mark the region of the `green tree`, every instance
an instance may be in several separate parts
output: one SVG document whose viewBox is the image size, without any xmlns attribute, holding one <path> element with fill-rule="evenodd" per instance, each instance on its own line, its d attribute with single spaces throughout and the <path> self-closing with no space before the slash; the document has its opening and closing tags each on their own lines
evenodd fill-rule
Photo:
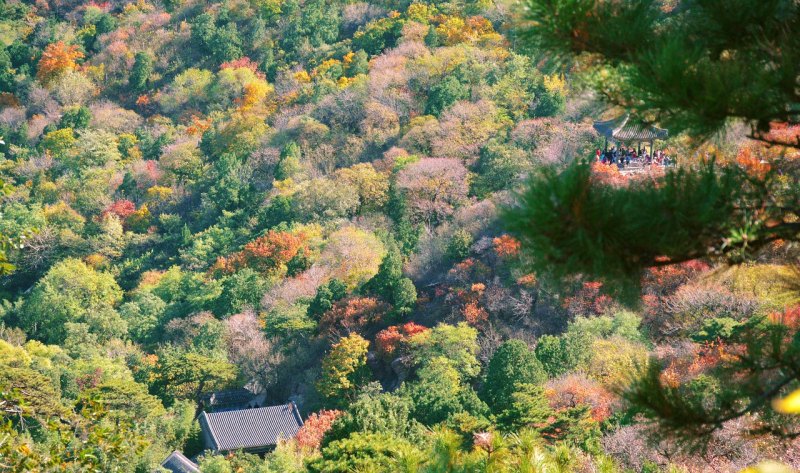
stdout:
<svg viewBox="0 0 800 473">
<path fill-rule="evenodd" d="M 552 377 L 558 376 L 574 369 L 588 360 L 583 350 L 589 349 L 590 341 L 584 344 L 576 345 L 572 345 L 573 340 L 566 337 L 555 336 L 551 335 L 545 335 L 539 338 L 535 351 L 538 360 L 540 360 L 544 370 Z"/>
<path fill-rule="evenodd" d="M 714 1 L 702 2 L 691 8 L 662 8 L 662 2 L 651 0 L 622 3 L 587 0 L 528 0 L 526 15 L 534 26 L 526 29 L 530 43 L 563 59 L 591 57 L 590 84 L 611 102 L 624 107 L 638 117 L 660 122 L 674 133 L 684 131 L 701 138 L 721 129 L 734 119 L 750 124 L 750 137 L 772 144 L 798 146 L 791 134 L 776 133 L 796 118 L 800 91 L 786 85 L 800 73 L 800 40 L 788 33 L 800 23 L 800 5 L 780 0 L 762 4 L 747 0 L 730 3 Z M 522 234 L 534 261 L 556 271 L 556 277 L 580 273 L 614 282 L 608 287 L 623 286 L 632 295 L 643 267 L 671 264 L 704 256 L 722 256 L 737 263 L 776 239 L 798 240 L 798 224 L 786 216 L 797 212 L 797 194 L 786 189 L 773 174 L 757 180 L 739 168 L 708 165 L 699 170 L 668 172 L 660 184 L 617 189 L 591 183 L 588 165 L 575 165 L 561 173 L 550 170 L 534 178 L 519 207 L 510 217 L 511 226 Z M 774 162 L 781 172 L 795 173 Z"/>
<path fill-rule="evenodd" d="M 13 67 L 10 56 L 5 49 L 0 49 L 0 92 L 5 92 L 9 93 L 13 91 L 15 85 Z"/>
<path fill-rule="evenodd" d="M 492 139 L 481 149 L 476 168 L 477 176 L 471 181 L 471 192 L 481 198 L 485 198 L 489 193 L 511 188 L 518 183 L 520 175 L 524 174 L 529 168 L 524 153 L 520 150 L 501 143 L 497 139 Z"/>
<path fill-rule="evenodd" d="M 222 284 L 222 292 L 219 298 L 216 302 L 216 312 L 221 315 L 229 315 L 241 311 L 247 307 L 254 308 L 259 307 L 261 299 L 269 286 L 268 282 L 257 272 L 250 268 L 243 268 L 225 279 Z"/>
<path fill-rule="evenodd" d="M 446 109 L 459 100 L 465 100 L 469 98 L 469 88 L 464 84 L 454 75 L 448 75 L 440 81 L 436 82 L 430 89 L 428 93 L 428 99 L 426 106 L 425 113 L 438 117 Z"/>
<path fill-rule="evenodd" d="M 513 400 L 513 393 L 518 389 L 518 385 L 523 383 L 540 384 L 547 380 L 547 376 L 541 364 L 532 350 L 521 340 L 509 340 L 500 345 L 493 355 L 486 369 L 486 376 L 482 389 L 482 397 L 496 414 L 509 408 Z"/>
<path fill-rule="evenodd" d="M 406 396 L 413 400 L 413 417 L 424 425 L 431 426 L 448 420 L 459 414 L 465 413 L 478 417 L 486 417 L 489 413 L 489 409 L 484 402 L 480 400 L 471 386 L 465 383 L 461 373 L 456 369 L 452 361 L 442 356 L 438 356 L 427 361 L 425 365 L 417 371 L 417 380 L 406 384 L 401 391 L 401 395 Z"/>
<path fill-rule="evenodd" d="M 684 132 L 702 139 L 736 121 L 750 126 L 747 136 L 774 146 L 798 147 L 796 132 L 780 133 L 797 119 L 800 91 L 792 85 L 800 72 L 800 39 L 791 33 L 800 23 L 800 4 L 781 0 L 758 2 L 753 0 L 682 2 L 667 7 L 660 1 L 600 2 L 592 0 L 526 0 L 527 38 L 537 48 L 586 65 L 590 84 L 613 104 L 620 105 L 641 119 L 661 123 L 673 133 Z M 639 295 L 638 282 L 643 268 L 667 265 L 706 256 L 737 264 L 754 256 L 757 250 L 777 240 L 798 241 L 797 185 L 785 186 L 786 181 L 797 182 L 797 172 L 770 156 L 770 171 L 759 177 L 737 166 L 705 164 L 698 168 L 669 171 L 658 183 L 617 188 L 593 182 L 588 164 L 576 164 L 559 173 L 551 169 L 533 178 L 517 209 L 509 213 L 510 226 L 522 236 L 523 245 L 543 275 L 552 269 L 557 279 L 579 273 L 621 289 L 631 299 Z M 666 432 L 677 433 L 685 443 L 707 435 L 725 422 L 756 411 L 772 418 L 765 403 L 797 384 L 798 375 L 781 376 L 794 371 L 784 351 L 788 328 L 758 323 L 733 331 L 747 354 L 721 364 L 713 377 L 725 386 L 716 393 L 707 390 L 699 397 L 688 392 L 690 382 L 671 388 L 660 381 L 664 367 L 655 365 L 636 385 L 629 398 Z M 791 430 L 785 418 L 779 431 Z"/>
<path fill-rule="evenodd" d="M 333 303 L 344 298 L 347 292 L 347 287 L 343 282 L 335 278 L 333 278 L 326 283 L 320 286 L 317 290 L 314 298 L 309 305 L 307 314 L 311 317 L 318 320 L 322 315 L 333 307 Z"/>
<path fill-rule="evenodd" d="M 30 335 L 49 343 L 62 343 L 66 336 L 65 323 L 72 322 L 86 324 L 90 332 L 103 340 L 124 335 L 126 331 L 126 324 L 115 309 L 123 293 L 111 274 L 96 271 L 78 259 L 66 259 L 54 265 L 34 287 L 30 295 L 23 304 L 20 317 L 20 323 Z"/>
<path fill-rule="evenodd" d="M 385 393 L 379 392 L 381 388 L 377 385 L 377 392 L 366 389 L 348 407 L 346 412 L 335 421 L 330 430 L 325 436 L 323 446 L 333 441 L 346 438 L 355 432 L 392 435 L 401 438 L 414 438 L 420 436 L 423 431 L 421 425 L 411 417 L 413 409 L 413 403 L 410 398 L 391 393 Z"/>
<path fill-rule="evenodd" d="M 63 129 L 81 130 L 88 126 L 91 119 L 91 112 L 84 106 L 77 106 L 65 109 L 59 122 L 58 128 Z"/>
<path fill-rule="evenodd" d="M 478 375 L 480 368 L 476 355 L 478 351 L 477 330 L 462 322 L 457 325 L 440 324 L 433 328 L 413 336 L 408 342 L 412 358 L 416 365 L 423 367 L 438 357 L 443 357 L 451 362 L 454 369 L 458 372 L 461 379 L 470 380 Z"/>
<path fill-rule="evenodd" d="M 364 291 L 374 294 L 393 305 L 395 314 L 400 317 L 408 315 L 414 308 L 417 298 L 416 288 L 411 280 L 403 276 L 402 268 L 403 264 L 401 253 L 394 239 L 390 238 L 386 245 L 387 252 L 380 265 L 378 272 L 364 287 Z"/>
<path fill-rule="evenodd" d="M 237 368 L 228 361 L 190 352 L 181 354 L 169 349 L 160 353 L 158 369 L 158 376 L 154 383 L 155 389 L 165 401 L 171 403 L 178 399 L 189 399 L 194 401 L 198 412 L 201 407 L 201 400 L 204 393 L 226 388 L 237 378 Z"/>
<path fill-rule="evenodd" d="M 135 293 L 131 299 L 119 306 L 119 314 L 128 326 L 128 333 L 132 340 L 141 343 L 145 343 L 153 341 L 158 338 L 156 332 L 161 325 L 166 309 L 167 304 L 160 298 L 150 292 L 144 291 Z"/>
<path fill-rule="evenodd" d="M 467 230 L 459 229 L 451 237 L 446 248 L 446 256 L 452 261 L 456 261 L 456 262 L 466 259 L 470 254 L 470 249 L 473 243 L 473 237 Z"/>
<path fill-rule="evenodd" d="M 416 288 L 412 280 L 409 278 L 403 277 L 393 285 L 391 301 L 395 311 L 399 316 L 403 317 L 411 313 L 416 305 L 417 299 L 417 293 Z"/>
<path fill-rule="evenodd" d="M 152 423 L 156 421 L 167 413 L 160 400 L 147 392 L 147 386 L 132 381 L 116 380 L 110 380 L 88 389 L 82 391 L 78 399 L 78 408 L 94 402 L 108 409 L 109 415 L 122 419 L 133 420 L 140 423 Z"/>
<path fill-rule="evenodd" d="M 129 76 L 129 84 L 133 89 L 135 91 L 139 92 L 144 91 L 148 83 L 150 77 L 153 71 L 153 58 L 146 52 L 137 52 L 134 58 L 134 63 Z"/>
<path fill-rule="evenodd" d="M 301 156 L 301 152 L 299 147 L 296 142 L 291 141 L 282 148 L 280 158 L 275 171 L 275 179 L 282 180 L 295 176 L 302 168 L 300 160 Z"/>
<path fill-rule="evenodd" d="M 335 441 L 322 449 L 321 456 L 310 463 L 308 467 L 310 471 L 318 473 L 331 473 L 349 471 L 393 471 L 397 460 L 402 453 L 413 448 L 406 440 L 385 434 L 355 433 L 348 438 Z"/>
</svg>

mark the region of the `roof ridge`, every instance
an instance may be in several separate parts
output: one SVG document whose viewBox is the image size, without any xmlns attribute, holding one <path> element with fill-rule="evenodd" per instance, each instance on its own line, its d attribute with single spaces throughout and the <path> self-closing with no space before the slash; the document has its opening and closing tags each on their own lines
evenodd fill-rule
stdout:
<svg viewBox="0 0 800 473">
<path fill-rule="evenodd" d="M 298 421 L 301 427 L 305 424 L 304 423 L 300 414 L 297 405 L 293 402 L 295 401 L 290 401 L 289 404 L 290 408 Z"/>
<path fill-rule="evenodd" d="M 220 444 L 214 432 L 214 430 L 211 424 L 209 421 L 207 413 L 204 411 L 200 414 L 208 428 L 209 432 L 210 433 L 216 449 L 218 449 Z"/>
</svg>

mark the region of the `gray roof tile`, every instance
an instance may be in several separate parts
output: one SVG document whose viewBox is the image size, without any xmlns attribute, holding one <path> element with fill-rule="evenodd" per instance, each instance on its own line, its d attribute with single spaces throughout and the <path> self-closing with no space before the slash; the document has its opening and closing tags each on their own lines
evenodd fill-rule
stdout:
<svg viewBox="0 0 800 473">
<path fill-rule="evenodd" d="M 256 449 L 276 445 L 280 438 L 293 438 L 303 423 L 296 406 L 292 403 L 284 405 L 242 410 L 209 413 L 203 412 L 200 417 L 201 428 L 208 432 L 214 443 L 216 451 L 225 451 L 241 449 Z"/>
<path fill-rule="evenodd" d="M 630 115 L 626 114 L 610 120 L 594 122 L 594 129 L 599 133 L 607 138 L 625 142 L 663 140 L 668 137 L 668 131 L 633 119 Z"/>
<path fill-rule="evenodd" d="M 201 473 L 197 465 L 182 454 L 181 452 L 176 450 L 171 453 L 160 465 L 173 473 Z"/>
</svg>

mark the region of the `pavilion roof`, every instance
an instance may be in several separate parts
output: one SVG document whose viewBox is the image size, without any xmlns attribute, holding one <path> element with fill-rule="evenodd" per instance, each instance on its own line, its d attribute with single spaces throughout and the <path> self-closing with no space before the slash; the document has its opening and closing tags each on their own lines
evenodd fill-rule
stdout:
<svg viewBox="0 0 800 473">
<path fill-rule="evenodd" d="M 228 451 L 240 449 L 253 449 L 277 445 L 279 438 L 292 439 L 303 424 L 302 419 L 294 403 L 288 404 L 268 407 L 209 413 L 203 412 L 199 418 L 202 429 L 207 432 L 213 441 L 215 451 Z"/>
<path fill-rule="evenodd" d="M 668 130 L 649 125 L 639 120 L 634 119 L 629 114 L 625 114 L 611 120 L 594 122 L 593 127 L 600 134 L 609 139 L 624 142 L 647 142 L 657 140 L 662 140 L 668 138 Z"/>
</svg>

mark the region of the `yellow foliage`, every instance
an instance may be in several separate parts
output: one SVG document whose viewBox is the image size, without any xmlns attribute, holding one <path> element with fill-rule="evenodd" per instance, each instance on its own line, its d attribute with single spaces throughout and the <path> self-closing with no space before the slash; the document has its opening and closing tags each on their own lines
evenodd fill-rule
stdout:
<svg viewBox="0 0 800 473">
<path fill-rule="evenodd" d="M 595 340 L 592 346 L 592 356 L 587 369 L 588 376 L 600 382 L 604 387 L 612 389 L 627 386 L 640 370 L 646 366 L 648 358 L 648 350 L 642 345 L 617 337 Z"/>
<path fill-rule="evenodd" d="M 86 264 L 94 269 L 102 268 L 106 266 L 108 262 L 108 258 L 102 254 L 96 253 L 88 255 L 84 258 Z"/>
<path fill-rule="evenodd" d="M 98 65 L 92 65 L 84 66 L 83 71 L 86 75 L 90 79 L 94 82 L 101 83 L 105 80 L 106 76 L 106 65 L 102 63 Z"/>
<path fill-rule="evenodd" d="M 423 3 L 417 3 L 415 2 L 410 5 L 407 10 L 407 15 L 408 19 L 413 21 L 417 21 L 421 23 L 427 23 L 434 14 L 434 7 L 428 5 Z"/>
<path fill-rule="evenodd" d="M 324 74 L 334 67 L 342 64 L 342 62 L 336 59 L 332 58 L 322 62 L 319 66 L 314 69 L 314 75 Z"/>
<path fill-rule="evenodd" d="M 75 136 L 72 128 L 64 128 L 47 133 L 42 140 L 42 147 L 57 157 L 62 155 L 72 148 L 77 140 Z"/>
<path fill-rule="evenodd" d="M 357 334 L 353 333 L 333 345 L 330 352 L 322 362 L 322 376 L 317 386 L 320 393 L 324 396 L 330 398 L 337 398 L 359 386 L 356 385 L 358 373 L 363 370 L 366 365 L 367 354 L 369 342 Z"/>
<path fill-rule="evenodd" d="M 775 410 L 783 414 L 800 414 L 800 389 L 794 391 L 784 398 L 782 399 L 775 399 L 772 401 L 772 405 Z"/>
<path fill-rule="evenodd" d="M 240 104 L 240 111 L 249 111 L 259 104 L 263 104 L 272 89 L 265 81 L 254 81 L 244 85 L 245 92 Z"/>
<path fill-rule="evenodd" d="M 0 365 L 15 367 L 25 367 L 29 366 L 31 362 L 31 358 L 25 350 L 24 348 L 10 344 L 4 340 L 0 339 Z"/>
<path fill-rule="evenodd" d="M 744 295 L 755 299 L 762 303 L 766 310 L 782 310 L 786 307 L 800 304 L 800 295 L 794 283 L 798 275 L 796 269 L 789 265 L 765 264 L 746 264 L 727 268 L 710 276 L 709 278 L 729 287 L 734 293 Z"/>
<path fill-rule="evenodd" d="M 468 41 L 475 41 L 487 37 L 492 37 L 497 38 L 497 34 L 494 30 L 492 24 L 485 18 L 478 16 L 471 17 L 466 20 L 460 17 L 448 16 L 436 29 L 436 31 L 446 45 L 453 45 Z"/>
<path fill-rule="evenodd" d="M 172 195 L 173 191 L 170 187 L 162 186 L 154 186 L 147 189 L 146 194 L 147 199 L 153 201 L 164 201 L 168 199 Z"/>
<path fill-rule="evenodd" d="M 85 222 L 85 218 L 63 201 L 60 201 L 52 205 L 47 205 L 43 211 L 44 216 L 48 223 L 61 227 L 66 227 L 74 229 L 82 227 Z"/>
<path fill-rule="evenodd" d="M 330 276 L 339 279 L 345 283 L 350 291 L 369 280 L 378 272 L 379 266 L 385 254 L 385 250 L 380 240 L 373 234 L 352 226 L 348 226 L 332 233 L 329 237 L 328 242 L 323 250 L 319 260 L 321 267 L 325 269 Z"/>
<path fill-rule="evenodd" d="M 273 186 L 273 194 L 280 196 L 290 196 L 298 190 L 298 186 L 292 178 L 286 178 L 288 179 L 274 181 Z"/>
<path fill-rule="evenodd" d="M 560 74 L 554 74 L 550 75 L 546 75 L 544 78 L 544 85 L 547 91 L 551 93 L 557 93 L 562 95 L 566 95 L 567 90 L 566 89 L 567 85 L 564 76 Z"/>
<path fill-rule="evenodd" d="M 310 83 L 311 81 L 311 77 L 307 71 L 303 70 L 300 71 L 294 74 L 294 78 L 298 81 L 302 83 Z"/>
<path fill-rule="evenodd" d="M 127 222 L 128 226 L 133 230 L 137 232 L 144 232 L 150 224 L 151 214 L 146 203 L 128 217 Z"/>
<path fill-rule="evenodd" d="M 787 466 L 776 462 L 770 461 L 764 461 L 756 465 L 744 469 L 739 473 L 791 473 L 795 470 Z"/>
<path fill-rule="evenodd" d="M 151 12 L 155 10 L 155 8 L 152 4 L 148 3 L 144 0 L 139 0 L 135 3 L 127 3 L 123 9 L 123 12 L 125 15 L 129 15 L 137 13 L 144 13 Z"/>
</svg>

